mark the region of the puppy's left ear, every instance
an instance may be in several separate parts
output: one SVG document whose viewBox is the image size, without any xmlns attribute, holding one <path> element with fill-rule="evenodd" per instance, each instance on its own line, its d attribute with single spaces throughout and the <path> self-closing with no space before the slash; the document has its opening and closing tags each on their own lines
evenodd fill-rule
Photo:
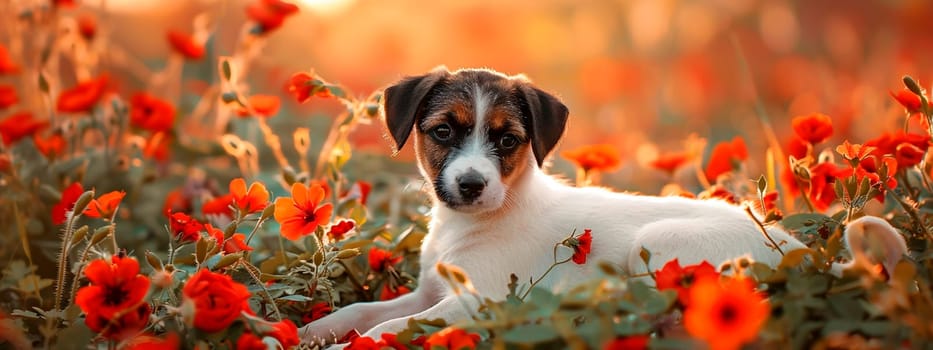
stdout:
<svg viewBox="0 0 933 350">
<path fill-rule="evenodd" d="M 407 77 L 384 90 L 384 108 L 386 124 L 391 136 L 395 142 L 395 152 L 399 152 L 406 142 L 415 124 L 417 115 L 424 99 L 436 84 L 449 74 L 446 68 L 440 67 L 425 75 Z"/>
<path fill-rule="evenodd" d="M 564 132 L 569 112 L 568 108 L 556 97 L 546 92 L 534 87 L 529 82 L 521 82 L 520 89 L 527 103 L 526 119 L 531 133 L 531 141 L 532 149 L 539 167 L 543 165 L 544 160 L 557 144 Z"/>
</svg>

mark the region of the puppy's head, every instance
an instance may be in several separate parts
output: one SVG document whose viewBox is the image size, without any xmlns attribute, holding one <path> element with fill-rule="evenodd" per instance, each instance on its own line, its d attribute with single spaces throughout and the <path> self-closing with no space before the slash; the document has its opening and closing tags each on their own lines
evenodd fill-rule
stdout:
<svg viewBox="0 0 933 350">
<path fill-rule="evenodd" d="M 402 148 L 414 129 L 414 143 L 420 170 L 432 186 L 436 197 L 450 208 L 461 212 L 476 213 L 495 210 L 502 206 L 515 183 L 528 168 L 541 165 L 563 133 L 569 110 L 555 97 L 535 87 L 523 77 L 509 77 L 493 71 L 472 69 L 450 72 L 442 68 L 421 76 L 408 77 L 385 90 L 384 107 L 387 126 L 397 150 Z"/>
</svg>

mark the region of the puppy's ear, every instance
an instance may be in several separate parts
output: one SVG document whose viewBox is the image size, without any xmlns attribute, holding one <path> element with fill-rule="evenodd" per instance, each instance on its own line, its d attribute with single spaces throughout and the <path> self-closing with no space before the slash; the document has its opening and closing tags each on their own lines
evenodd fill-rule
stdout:
<svg viewBox="0 0 933 350">
<path fill-rule="evenodd" d="M 384 89 L 384 108 L 386 124 L 390 134 L 395 143 L 395 151 L 398 152 L 405 144 L 416 122 L 416 116 L 426 95 L 430 92 L 433 87 L 449 74 L 446 68 L 440 67 L 427 74 L 418 76 L 406 77 L 394 85 Z"/>
<path fill-rule="evenodd" d="M 538 166 L 542 166 L 547 156 L 554 148 L 564 132 L 569 110 L 561 101 L 554 96 L 533 86 L 527 82 L 522 82 L 519 87 L 527 104 L 526 118 L 531 135 L 531 144 Z"/>
</svg>

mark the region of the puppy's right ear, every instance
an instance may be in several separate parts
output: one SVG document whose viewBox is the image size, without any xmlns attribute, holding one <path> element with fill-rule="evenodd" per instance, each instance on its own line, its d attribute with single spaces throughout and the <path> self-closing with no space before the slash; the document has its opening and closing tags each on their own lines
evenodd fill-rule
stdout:
<svg viewBox="0 0 933 350">
<path fill-rule="evenodd" d="M 395 152 L 399 151 L 405 144 L 416 122 L 416 116 L 426 95 L 430 92 L 432 88 L 450 74 L 445 67 L 440 67 L 427 74 L 404 78 L 396 84 L 385 89 L 384 96 L 384 109 L 387 128 L 395 143 Z"/>
</svg>

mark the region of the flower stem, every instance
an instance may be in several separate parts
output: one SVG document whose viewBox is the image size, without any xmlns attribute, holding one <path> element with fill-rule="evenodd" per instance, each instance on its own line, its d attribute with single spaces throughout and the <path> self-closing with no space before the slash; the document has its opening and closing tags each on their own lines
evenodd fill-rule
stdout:
<svg viewBox="0 0 933 350">
<path fill-rule="evenodd" d="M 69 212 L 63 236 L 63 240 L 62 247 L 59 258 L 57 279 L 54 306 L 54 310 L 59 311 L 61 310 L 61 304 L 64 290 L 64 284 L 66 276 L 66 266 L 68 262 L 68 253 L 71 247 L 71 241 L 74 230 L 74 224 L 76 220 L 76 216 L 74 211 Z"/>
<path fill-rule="evenodd" d="M 544 273 L 531 283 L 529 287 L 518 299 L 524 301 L 525 299 L 539 282 L 540 282 L 557 266 L 568 262 L 573 258 L 571 257 L 561 261 L 557 261 L 557 251 L 558 247 L 562 245 L 561 243 L 556 243 L 553 249 L 553 255 L 554 261 Z"/>
<path fill-rule="evenodd" d="M 754 214 L 750 206 L 745 206 L 745 210 L 749 217 L 753 218 L 752 219 L 765 237 L 774 247 L 783 257 L 784 253 L 780 247 L 773 239 L 768 233 L 762 223 Z"/>
<path fill-rule="evenodd" d="M 245 269 L 248 273 L 262 290 L 264 298 L 268 304 L 269 303 L 273 310 L 278 321 L 281 321 L 282 319 L 280 312 L 270 294 L 261 280 L 254 266 L 250 264 L 245 262 L 239 263 L 244 266 Z"/>
</svg>

